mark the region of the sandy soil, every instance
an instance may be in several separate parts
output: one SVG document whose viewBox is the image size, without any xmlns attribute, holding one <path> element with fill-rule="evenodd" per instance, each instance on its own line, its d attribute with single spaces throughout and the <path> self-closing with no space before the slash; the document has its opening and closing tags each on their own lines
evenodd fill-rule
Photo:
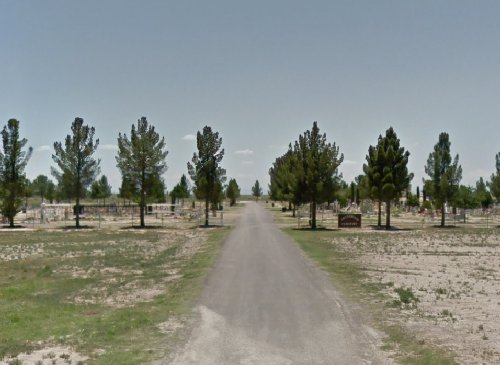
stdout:
<svg viewBox="0 0 500 365">
<path fill-rule="evenodd" d="M 75 365 L 84 364 L 88 357 L 82 355 L 66 347 L 59 347 L 50 347 L 35 351 L 28 354 L 26 353 L 19 354 L 15 359 L 0 360 L 0 365 L 8 365 L 15 360 L 19 360 L 21 365 L 64 365 L 73 364 Z"/>
<path fill-rule="evenodd" d="M 368 275 L 370 282 L 386 284 L 384 291 L 396 300 L 400 297 L 394 290 L 398 288 L 410 288 L 417 298 L 417 302 L 412 305 L 401 305 L 402 316 L 390 319 L 406 326 L 420 337 L 450 349 L 458 355 L 457 361 L 464 364 L 500 364 L 500 230 L 474 230 L 450 229 L 441 231 L 373 232 L 347 237 L 337 237 L 331 242 L 336 246 L 354 253 L 360 264 Z"/>
<path fill-rule="evenodd" d="M 40 260 L 57 257 L 61 259 L 61 265 L 55 265 L 53 272 L 57 275 L 85 278 L 93 277 L 98 279 L 95 285 L 78 290 L 65 300 L 70 303 L 101 304 L 117 308 L 133 306 L 138 303 L 151 301 L 157 296 L 165 293 L 166 283 L 181 280 L 180 269 L 184 261 L 204 248 L 209 231 L 196 227 L 196 222 L 180 219 L 166 222 L 164 227 L 156 227 L 153 231 L 133 229 L 130 235 L 132 239 L 125 242 L 122 238 L 115 240 L 111 234 L 109 240 L 105 239 L 106 232 L 122 229 L 127 226 L 127 221 L 114 222 L 110 225 L 102 225 L 100 241 L 94 242 L 85 238 L 87 230 L 82 231 L 82 237 L 74 240 L 52 242 L 41 240 L 35 243 L 15 242 L 0 246 L 0 263 L 19 260 Z M 14 358 L 0 359 L 0 365 L 7 365 L 17 360 L 24 365 L 30 364 L 35 365 L 83 364 L 89 358 L 67 347 L 57 347 L 48 339 L 34 346 L 40 349 L 29 353 L 22 353 Z M 156 256 L 175 246 L 177 247 L 171 260 L 166 260 L 165 264 L 158 269 L 165 273 L 154 280 L 145 276 L 144 270 L 135 266 L 109 266 L 104 263 L 114 260 L 106 260 L 107 256 L 115 254 L 126 257 L 137 257 L 143 260 L 154 260 Z M 183 327 L 182 321 L 176 318 L 170 320 L 157 326 L 161 332 L 171 335 Z M 154 232 L 158 234 L 158 240 L 141 239 L 141 232 Z M 226 223 L 236 219 L 238 213 L 226 214 Z M 48 227 L 47 231 L 61 231 L 61 227 Z M 29 231 L 36 235 L 38 230 L 22 230 Z M 150 219 L 150 226 L 158 222 Z M 104 243 L 106 248 L 96 247 Z M 88 263 L 89 256 L 92 261 Z M 21 232 L 17 228 L 15 232 Z"/>
</svg>

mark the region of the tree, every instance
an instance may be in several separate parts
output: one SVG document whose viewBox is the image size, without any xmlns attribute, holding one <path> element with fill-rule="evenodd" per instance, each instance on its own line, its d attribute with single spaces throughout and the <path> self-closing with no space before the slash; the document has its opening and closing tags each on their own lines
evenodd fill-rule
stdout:
<svg viewBox="0 0 500 365">
<path fill-rule="evenodd" d="M 167 199 L 166 198 L 166 186 L 164 181 L 159 175 L 153 174 L 146 182 L 145 193 L 146 199 L 146 203 L 166 203 Z"/>
<path fill-rule="evenodd" d="M 368 155 L 366 157 L 367 163 L 362 167 L 368 179 L 372 198 L 379 200 L 378 226 L 381 227 L 381 202 L 386 202 L 386 229 L 390 230 L 390 221 L 391 203 L 397 198 L 401 196 L 402 192 L 407 190 L 409 184 L 413 177 L 413 174 L 409 173 L 407 168 L 408 160 L 410 153 L 401 146 L 394 129 L 391 126 L 386 132 L 385 136 L 379 135 L 377 146 L 370 146 Z"/>
<path fill-rule="evenodd" d="M 473 187 L 469 186 L 460 185 L 458 189 L 454 199 L 454 203 L 458 208 L 465 209 L 474 209 L 480 207 L 481 204 L 478 198 L 476 191 Z"/>
<path fill-rule="evenodd" d="M 437 143 L 434 147 L 434 151 L 430 153 L 425 168 L 425 172 L 429 175 L 430 179 L 426 181 L 425 191 L 431 196 L 436 206 L 441 209 L 441 227 L 445 227 L 445 208 L 447 203 L 453 201 L 457 193 L 462 176 L 462 169 L 459 163 L 459 158 L 458 153 L 452 161 L 450 150 L 451 145 L 448 134 L 443 132 L 439 135 L 439 139 Z"/>
<path fill-rule="evenodd" d="M 28 206 L 28 199 L 33 196 L 33 187 L 32 183 L 29 179 L 25 177 L 24 186 L 24 194 L 25 201 L 24 206 L 26 210 Z"/>
<path fill-rule="evenodd" d="M 164 200 L 164 184 L 161 178 L 167 167 L 165 160 L 168 153 L 165 149 L 165 140 L 163 136 L 161 140 L 159 135 L 155 130 L 154 126 L 148 124 L 146 117 L 142 117 L 137 121 L 137 126 L 133 124 L 131 128 L 130 140 L 126 134 L 119 133 L 118 140 L 118 155 L 116 156 L 117 166 L 121 172 L 123 181 L 126 181 L 125 185 L 128 186 L 128 193 L 139 195 L 140 217 L 140 226 L 145 228 L 145 221 L 144 217 L 148 193 L 149 191 L 149 196 L 162 194 Z"/>
<path fill-rule="evenodd" d="M 480 204 L 483 209 L 487 209 L 493 202 L 493 199 L 491 194 L 487 189 L 486 183 L 485 183 L 483 178 L 481 176 L 480 178 L 476 183 L 476 188 L 475 193 L 477 197 L 477 200 Z"/>
<path fill-rule="evenodd" d="M 92 199 L 103 199 L 103 204 L 105 205 L 105 199 L 111 196 L 111 186 L 108 182 L 106 175 L 102 175 L 100 179 L 93 182 L 91 186 L 91 188 L 90 195 Z"/>
<path fill-rule="evenodd" d="M 137 192 L 135 187 L 133 183 L 125 178 L 126 177 L 122 177 L 122 180 L 121 185 L 119 189 L 119 194 L 117 195 L 121 198 L 125 200 L 129 200 L 129 203 L 133 198 L 133 197 L 137 195 Z"/>
<path fill-rule="evenodd" d="M 235 179 L 233 177 L 231 180 L 230 178 L 228 185 L 226 189 L 226 196 L 230 201 L 230 206 L 234 206 L 236 203 L 236 198 L 237 200 L 240 196 L 240 189 Z"/>
<path fill-rule="evenodd" d="M 73 183 L 71 180 L 70 175 L 66 173 L 63 173 L 58 176 L 55 176 L 57 180 L 57 186 L 55 190 L 55 196 L 58 201 L 62 201 L 66 200 L 69 202 L 74 198 Z M 81 194 L 81 198 L 85 197 L 87 193 L 86 189 L 82 189 Z"/>
<path fill-rule="evenodd" d="M 350 191 L 349 198 L 352 204 L 356 202 L 356 184 L 353 180 L 350 185 Z"/>
<path fill-rule="evenodd" d="M 38 175 L 32 182 L 32 188 L 34 194 L 40 196 L 43 202 L 46 197 L 49 201 L 53 200 L 54 196 L 55 186 L 52 180 L 51 180 L 45 175 Z"/>
<path fill-rule="evenodd" d="M 336 176 L 338 167 L 343 160 L 343 154 L 339 154 L 339 148 L 335 145 L 326 141 L 326 134 L 321 134 L 316 122 L 314 122 L 312 129 L 304 132 L 295 143 L 294 150 L 298 157 L 299 162 L 301 166 L 299 170 L 300 178 L 298 184 L 298 190 L 304 194 L 300 199 L 311 203 L 311 228 L 316 229 L 316 205 L 323 202 L 325 194 L 324 188 L 330 180 Z"/>
<path fill-rule="evenodd" d="M 213 132 L 211 127 L 205 125 L 203 132 L 197 131 L 197 145 L 198 153 L 194 153 L 192 159 L 192 165 L 189 161 L 187 164 L 188 172 L 192 181 L 194 182 L 194 191 L 197 198 L 205 200 L 205 226 L 209 225 L 209 205 L 219 198 L 221 193 L 221 188 L 226 179 L 226 170 L 219 166 L 224 155 L 224 149 L 221 149 L 222 143 L 222 139 L 217 132 Z"/>
<path fill-rule="evenodd" d="M 67 192 L 75 198 L 76 202 L 76 227 L 80 228 L 80 200 L 84 195 L 85 190 L 95 179 L 100 172 L 100 159 L 96 160 L 92 157 L 97 148 L 99 143 L 99 139 L 94 140 L 95 128 L 84 124 L 84 119 L 77 117 L 71 125 L 72 135 L 67 135 L 65 141 L 64 145 L 60 142 L 54 142 L 54 148 L 55 152 L 52 156 L 53 161 L 58 165 L 60 171 L 52 167 L 52 173 L 64 187 L 69 190 Z"/>
<path fill-rule="evenodd" d="M 497 203 L 500 203 L 500 152 L 495 156 L 496 160 L 496 173 L 492 174 L 490 182 L 488 182 L 488 186 L 491 194 L 495 197 Z"/>
<path fill-rule="evenodd" d="M 252 195 L 256 198 L 256 202 L 262 195 L 263 191 L 258 180 L 256 180 L 254 185 L 252 187 Z"/>
<path fill-rule="evenodd" d="M 21 139 L 19 133 L 19 121 L 15 119 L 10 119 L 4 127 L 1 133 L 2 135 L 3 148 L 0 152 L 0 192 L 2 200 L 2 206 L 1 204 L 2 214 L 8 219 L 10 227 L 14 227 L 14 218 L 21 208 L 26 186 L 26 179 L 24 171 L 33 151 L 29 146 L 27 150 L 23 150 L 27 142 L 25 138 Z"/>
<path fill-rule="evenodd" d="M 292 145 L 290 144 L 287 152 L 283 155 L 277 158 L 269 170 L 270 179 L 269 190 L 270 199 L 277 201 L 288 201 L 289 209 L 293 209 L 293 215 L 295 218 L 295 207 L 301 204 L 303 195 L 299 184 L 303 177 L 302 166 L 300 162 L 300 157 L 297 152 L 293 150 Z M 333 197 L 327 196 L 326 201 L 333 201 Z M 327 191 L 333 192 L 333 188 Z"/>
<path fill-rule="evenodd" d="M 176 204 L 177 199 L 181 199 L 183 200 L 190 197 L 190 190 L 188 182 L 187 177 L 183 174 L 178 184 L 175 185 L 170 194 L 171 198 L 171 202 L 172 204 Z"/>
<path fill-rule="evenodd" d="M 417 195 L 415 195 L 410 192 L 408 192 L 406 201 L 406 205 L 410 207 L 419 207 L 420 205 L 420 203 Z"/>
<path fill-rule="evenodd" d="M 53 202 L 55 197 L 56 187 L 53 181 L 49 179 L 49 183 L 47 187 L 46 194 L 46 198 L 49 202 L 51 205 Z"/>
</svg>

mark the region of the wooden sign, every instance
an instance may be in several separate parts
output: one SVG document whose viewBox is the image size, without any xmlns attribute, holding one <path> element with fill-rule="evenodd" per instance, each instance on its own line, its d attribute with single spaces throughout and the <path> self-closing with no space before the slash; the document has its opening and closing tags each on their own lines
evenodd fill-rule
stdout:
<svg viewBox="0 0 500 365">
<path fill-rule="evenodd" d="M 338 216 L 338 227 L 341 228 L 361 228 L 361 223 L 362 221 L 361 214 L 339 213 Z"/>
</svg>

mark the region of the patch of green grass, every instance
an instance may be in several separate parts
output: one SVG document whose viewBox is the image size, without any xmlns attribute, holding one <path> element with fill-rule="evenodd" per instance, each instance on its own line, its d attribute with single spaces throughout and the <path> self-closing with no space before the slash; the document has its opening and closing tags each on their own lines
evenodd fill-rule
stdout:
<svg viewBox="0 0 500 365">
<path fill-rule="evenodd" d="M 444 350 L 419 340 L 404 330 L 401 326 L 390 325 L 384 320 L 398 314 L 401 302 L 406 303 L 417 300 L 411 290 L 402 288 L 396 289 L 400 297 L 398 305 L 392 308 L 383 304 L 392 299 L 381 290 L 387 287 L 392 287 L 393 283 L 376 284 L 372 283 L 367 284 L 365 280 L 367 277 L 363 269 L 355 263 L 353 253 L 336 248 L 334 238 L 339 237 L 349 239 L 353 242 L 370 238 L 374 241 L 381 239 L 380 233 L 364 233 L 316 231 L 305 231 L 290 229 L 284 229 L 295 240 L 306 254 L 319 264 L 321 268 L 329 273 L 332 280 L 339 289 L 352 299 L 366 304 L 376 326 L 387 335 L 384 341 L 383 349 L 396 351 L 396 361 L 406 365 L 453 365 L 457 364 L 453 356 Z"/>
<path fill-rule="evenodd" d="M 164 356 L 175 339 L 168 340 L 166 335 L 160 333 L 156 326 L 172 316 L 187 316 L 200 292 L 205 276 L 213 264 L 221 243 L 230 228 L 217 228 L 202 232 L 208 236 L 201 250 L 191 256 L 177 256 L 178 251 L 186 238 L 181 234 L 162 249 L 158 248 L 169 233 L 160 231 L 128 232 L 119 231 L 49 232 L 43 231 L 27 234 L 23 232 L 1 233 L 0 254 L 12 253 L 21 257 L 0 262 L 0 359 L 39 348 L 38 342 L 54 345 L 67 345 L 81 353 L 91 357 L 87 364 L 137 364 Z M 94 288 L 103 288 L 102 295 L 109 297 L 117 293 L 127 292 L 127 288 L 134 283 L 147 285 L 158 283 L 163 293 L 147 301 L 141 301 L 122 306 L 107 305 L 101 299 L 87 304 L 75 301 L 76 297 L 91 298 Z M 178 280 L 169 280 L 165 267 L 177 270 Z M 104 355 L 98 356 L 93 352 L 98 349 L 105 350 Z M 76 270 L 82 274 L 73 275 Z M 105 271 L 112 267 L 115 271 Z"/>
<path fill-rule="evenodd" d="M 399 299 L 401 303 L 405 304 L 409 304 L 412 302 L 416 302 L 419 300 L 418 299 L 414 294 L 411 288 L 397 288 L 393 290 L 398 294 L 400 299 Z"/>
</svg>

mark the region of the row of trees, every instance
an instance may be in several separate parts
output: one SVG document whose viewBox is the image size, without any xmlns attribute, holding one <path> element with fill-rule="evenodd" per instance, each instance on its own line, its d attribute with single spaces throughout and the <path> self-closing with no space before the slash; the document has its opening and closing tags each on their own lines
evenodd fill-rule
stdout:
<svg viewBox="0 0 500 365">
<path fill-rule="evenodd" d="M 290 144 L 287 152 L 276 159 L 269 171 L 270 177 L 269 194 L 271 199 L 288 202 L 295 214 L 295 207 L 305 203 L 310 204 L 311 216 L 311 227 L 316 229 L 316 204 L 321 203 L 329 204 L 335 200 L 346 200 L 346 196 L 359 204 L 360 199 L 369 198 L 378 202 L 378 227 L 382 226 L 382 202 L 386 207 L 386 230 L 391 228 L 391 205 L 405 194 L 409 205 L 420 205 L 420 192 L 418 186 L 416 198 L 411 192 L 410 183 L 414 176 L 407 168 L 410 153 L 402 146 L 396 133 L 392 127 L 386 130 L 385 135 L 380 135 L 375 145 L 369 147 L 363 170 L 364 174 L 360 175 L 349 185 L 342 179 L 342 175 L 338 173 L 338 167 L 344 158 L 335 144 L 327 143 L 325 135 L 320 134 L 315 121 L 311 130 L 304 132 L 294 144 Z M 445 226 L 445 207 L 451 205 L 455 207 L 470 208 L 474 200 L 485 206 L 492 203 L 492 195 L 500 202 L 500 153 L 496 155 L 497 172 L 491 176 L 491 181 L 486 184 L 481 177 L 474 189 L 460 185 L 462 173 L 458 155 L 452 158 L 448 133 L 441 133 L 437 142 L 429 156 L 424 170 L 430 178 L 424 180 L 423 200 L 441 210 L 441 226 Z"/>
<path fill-rule="evenodd" d="M 100 160 L 93 157 L 99 145 L 99 139 L 95 139 L 95 128 L 84 124 L 83 118 L 76 118 L 71 126 L 71 134 L 68 134 L 63 142 L 55 142 L 52 158 L 56 166 L 51 167 L 51 172 L 58 182 L 57 186 L 46 176 L 40 175 L 30 183 L 24 171 L 33 151 L 31 147 L 26 148 L 27 140 L 19 137 L 19 121 L 12 118 L 2 130 L 3 149 L 0 155 L 0 197 L 2 201 L 1 210 L 3 215 L 8 218 L 10 226 L 14 227 L 14 217 L 20 210 L 23 198 L 35 193 L 51 201 L 57 196 L 75 200 L 76 210 L 76 228 L 80 227 L 80 200 L 89 193 L 92 198 L 106 200 L 111 194 L 111 188 L 105 175 L 97 179 L 100 172 Z M 133 199 L 140 204 L 140 226 L 145 227 L 145 211 L 146 203 L 152 200 L 165 202 L 165 185 L 162 176 L 167 169 L 166 160 L 167 154 L 165 140 L 143 116 L 137 123 L 132 125 L 130 135 L 119 133 L 116 161 L 122 176 L 122 184 L 120 188 L 120 196 L 126 199 Z M 194 184 L 192 190 L 196 198 L 205 200 L 205 224 L 208 225 L 209 206 L 216 207 L 226 195 L 233 206 L 240 195 L 240 189 L 235 179 L 230 179 L 229 184 L 225 187 L 226 171 L 220 165 L 225 152 L 222 148 L 222 138 L 207 125 L 197 136 L 197 150 L 188 164 L 188 173 Z M 180 181 L 172 190 L 170 194 L 173 204 L 179 199 L 189 198 L 191 188 L 186 176 L 184 174 Z"/>
</svg>

